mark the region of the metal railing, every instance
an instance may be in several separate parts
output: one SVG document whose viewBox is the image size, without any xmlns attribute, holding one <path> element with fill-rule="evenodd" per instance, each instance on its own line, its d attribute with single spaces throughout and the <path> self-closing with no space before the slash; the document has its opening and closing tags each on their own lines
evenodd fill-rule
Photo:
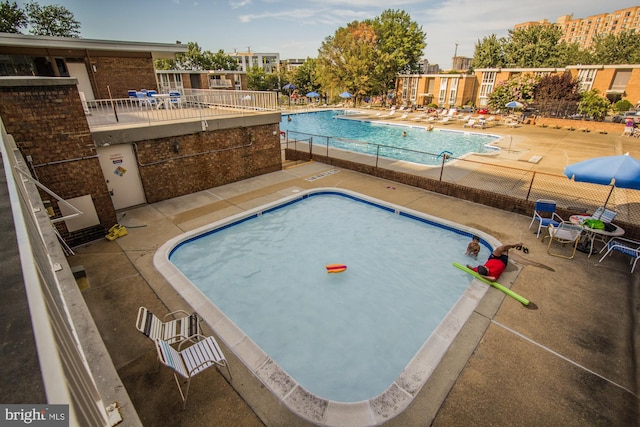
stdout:
<svg viewBox="0 0 640 427">
<path fill-rule="evenodd" d="M 581 212 L 594 212 L 596 208 L 606 203 L 608 208 L 617 211 L 616 220 L 640 226 L 640 191 L 573 181 L 564 176 L 492 164 L 488 154 L 485 161 L 472 160 L 461 157 L 457 158 L 445 151 L 439 153 L 411 150 L 383 145 L 310 134 L 290 130 L 286 134 L 286 147 L 307 153 L 311 156 L 318 155 L 357 162 L 379 168 L 402 170 L 405 161 L 426 166 L 418 169 L 412 167 L 410 173 L 441 181 L 517 198 L 527 201 L 534 201 L 538 199 L 553 199 L 560 206 L 570 211 Z"/>
<path fill-rule="evenodd" d="M 88 123 L 91 128 L 124 124 L 149 124 L 177 120 L 203 120 L 220 116 L 243 116 L 260 112 L 278 111 L 277 96 L 276 92 L 221 90 L 186 89 L 178 96 L 171 96 L 164 94 L 142 98 L 127 98 L 92 100 L 82 101 Z"/>
<path fill-rule="evenodd" d="M 109 426 L 107 412 L 76 332 L 70 312 L 75 303 L 68 303 L 68 291 L 63 291 L 69 280 L 75 281 L 58 243 L 55 231 L 31 176 L 23 174 L 27 167 L 13 140 L 6 132 L 0 119 L 0 148 L 13 217 L 25 290 L 46 398 L 49 404 L 69 404 L 69 425 Z M 103 369 L 100 375 L 107 375 Z"/>
</svg>

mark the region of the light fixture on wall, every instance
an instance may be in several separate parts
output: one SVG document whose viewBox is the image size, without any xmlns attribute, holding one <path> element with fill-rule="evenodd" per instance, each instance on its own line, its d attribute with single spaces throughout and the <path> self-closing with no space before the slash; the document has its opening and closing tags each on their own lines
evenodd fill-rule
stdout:
<svg viewBox="0 0 640 427">
<path fill-rule="evenodd" d="M 180 150 L 180 144 L 178 140 L 176 138 L 173 143 L 173 150 L 175 154 L 179 154 Z"/>
<path fill-rule="evenodd" d="M 255 141 L 255 135 L 254 133 L 250 133 L 249 138 L 250 143 L 253 144 Z"/>
<path fill-rule="evenodd" d="M 94 73 L 97 72 L 97 68 L 96 65 L 92 65 L 92 68 Z"/>
</svg>

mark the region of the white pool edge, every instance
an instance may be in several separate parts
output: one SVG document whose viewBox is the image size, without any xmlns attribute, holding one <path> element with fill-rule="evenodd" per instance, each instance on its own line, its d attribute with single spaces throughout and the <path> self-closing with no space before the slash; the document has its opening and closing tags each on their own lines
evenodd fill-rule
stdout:
<svg viewBox="0 0 640 427">
<path fill-rule="evenodd" d="M 383 423 L 403 412 L 423 387 L 486 292 L 488 287 L 477 280 L 473 280 L 442 321 L 390 386 L 381 394 L 365 401 L 349 403 L 328 400 L 315 395 L 301 386 L 194 285 L 169 261 L 169 255 L 174 248 L 183 241 L 242 219 L 315 193 L 329 192 L 342 194 L 393 209 L 396 213 L 401 212 L 465 232 L 477 235 L 493 247 L 500 246 L 500 241 L 482 231 L 348 190 L 333 188 L 318 188 L 301 192 L 181 234 L 163 244 L 154 255 L 154 266 L 183 299 L 191 306 L 212 329 L 216 335 L 253 374 L 290 410 L 299 416 L 313 423 L 328 426 L 371 426 Z"/>
</svg>

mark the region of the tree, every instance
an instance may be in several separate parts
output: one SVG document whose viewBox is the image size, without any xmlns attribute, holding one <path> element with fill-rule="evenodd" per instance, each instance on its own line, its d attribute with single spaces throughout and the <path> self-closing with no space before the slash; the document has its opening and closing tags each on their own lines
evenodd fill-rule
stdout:
<svg viewBox="0 0 640 427">
<path fill-rule="evenodd" d="M 409 15 L 403 11 L 386 10 L 377 18 L 363 22 L 353 21 L 345 27 L 338 28 L 334 35 L 326 38 L 319 49 L 318 60 L 318 77 L 325 88 L 337 88 L 351 92 L 356 96 L 356 103 L 359 96 L 367 94 L 382 94 L 395 87 L 396 76 L 400 72 L 412 72 L 418 70 L 418 64 L 424 48 L 426 35 L 416 23 L 410 20 Z"/>
<path fill-rule="evenodd" d="M 506 103 L 513 101 L 517 101 L 523 103 L 525 106 L 532 102 L 537 82 L 538 82 L 536 78 L 528 74 L 515 77 L 503 82 L 499 83 L 494 90 L 489 96 L 488 103 L 492 110 L 500 110 L 504 109 Z"/>
<path fill-rule="evenodd" d="M 321 85 L 317 78 L 317 59 L 307 58 L 303 64 L 294 70 L 290 81 L 298 88 L 302 91 L 308 92 L 313 91 L 320 91 Z"/>
<path fill-rule="evenodd" d="M 279 81 L 277 73 L 266 73 L 262 67 L 255 66 L 250 68 L 247 72 L 247 86 L 249 90 L 263 91 L 274 90 L 279 90 Z"/>
<path fill-rule="evenodd" d="M 504 66 L 505 62 L 504 46 L 506 42 L 506 38 L 498 38 L 495 34 L 484 38 L 476 43 L 474 52 L 474 56 L 470 65 L 474 68 L 498 68 Z"/>
<path fill-rule="evenodd" d="M 593 48 L 593 61 L 597 64 L 636 64 L 640 63 L 640 34 L 629 31 L 624 31 L 617 34 L 609 34 L 605 36 L 600 35 L 595 37 Z"/>
<path fill-rule="evenodd" d="M 324 88 L 338 88 L 347 90 L 357 97 L 370 93 L 374 90 L 375 84 L 373 78 L 380 55 L 377 45 L 377 36 L 370 25 L 363 22 L 354 21 L 345 28 L 339 28 L 334 35 L 326 38 L 320 47 L 317 62 L 317 74 L 318 80 Z"/>
<path fill-rule="evenodd" d="M 36 2 L 31 2 L 24 5 L 29 21 L 31 27 L 29 31 L 31 34 L 45 36 L 70 37 L 79 37 L 80 23 L 74 19 L 74 14 L 64 7 L 57 5 L 49 5 L 42 7 Z"/>
<path fill-rule="evenodd" d="M 236 59 L 229 55 L 224 53 L 225 52 L 221 49 L 211 56 L 212 65 L 211 69 L 216 70 L 238 70 L 238 65 Z"/>
<path fill-rule="evenodd" d="M 389 90 L 394 89 L 397 74 L 401 72 L 408 73 L 419 71 L 419 62 L 426 44 L 426 34 L 416 22 L 411 20 L 410 15 L 404 11 L 387 9 L 378 17 L 369 22 L 377 37 L 379 56 L 379 61 L 376 65 L 376 77 L 382 84 L 385 89 Z"/>
<path fill-rule="evenodd" d="M 550 25 L 548 26 L 535 26 L 518 30 L 509 30 L 509 42 L 504 46 L 506 66 L 511 67 L 535 68 L 550 67 L 558 67 L 566 65 L 561 63 L 559 53 L 560 40 L 562 36 L 562 31 L 557 25 Z"/>
<path fill-rule="evenodd" d="M 534 92 L 535 106 L 541 115 L 561 117 L 575 113 L 578 107 L 578 103 L 581 99 L 580 90 L 580 81 L 572 77 L 570 72 L 566 72 L 561 75 L 554 74 L 546 76 L 540 79 L 537 84 Z"/>
<path fill-rule="evenodd" d="M 603 121 L 611 107 L 610 101 L 606 98 L 600 95 L 598 89 L 591 89 L 593 90 L 586 91 L 581 94 L 581 99 L 578 105 L 578 112 L 599 121 Z"/>
<path fill-rule="evenodd" d="M 203 51 L 201 47 L 196 42 L 189 42 L 187 45 L 188 49 L 186 53 L 181 53 L 176 55 L 176 59 L 159 59 L 154 62 L 155 68 L 161 70 L 237 70 L 238 66 L 237 61 L 229 55 L 225 54 L 223 50 L 220 50 L 215 54 L 209 51 Z"/>
<path fill-rule="evenodd" d="M 0 32 L 11 33 L 21 33 L 20 28 L 26 28 L 28 24 L 28 18 L 25 12 L 19 8 L 16 2 L 10 4 L 8 0 L 6 0 L 0 3 Z"/>
</svg>

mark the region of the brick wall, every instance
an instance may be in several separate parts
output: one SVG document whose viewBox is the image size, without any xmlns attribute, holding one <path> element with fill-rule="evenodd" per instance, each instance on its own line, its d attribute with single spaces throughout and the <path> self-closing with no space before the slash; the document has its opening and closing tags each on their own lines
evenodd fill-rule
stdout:
<svg viewBox="0 0 640 427">
<path fill-rule="evenodd" d="M 157 90 L 157 83 L 152 59 L 150 54 L 146 57 L 107 57 L 91 56 L 91 63 L 92 66 L 89 72 L 93 87 L 95 99 L 109 99 L 109 92 L 106 86 L 109 86 L 112 98 L 128 98 L 128 90 L 138 90 L 142 89 Z M 93 66 L 97 68 L 93 72 Z"/>
<path fill-rule="evenodd" d="M 101 225 L 92 227 L 69 234 L 64 223 L 57 223 L 58 229 L 67 242 L 72 245 L 104 237 L 106 230 L 116 222 L 115 212 L 105 182 L 75 83 L 75 79 L 53 79 L 39 79 L 44 84 L 40 86 L 32 85 L 39 80 L 27 79 L 3 81 L 0 87 L 0 113 L 7 132 L 13 136 L 23 156 L 31 156 L 37 178 L 42 184 L 64 199 L 68 199 L 91 194 Z M 43 200 L 51 200 L 55 211 L 60 213 L 52 196 L 42 192 Z"/>
<path fill-rule="evenodd" d="M 162 138 L 135 143 L 141 177 L 147 202 L 151 203 L 200 191 L 210 188 L 280 170 L 282 166 L 279 135 L 273 135 L 274 129 L 273 124 L 201 132 L 174 137 Z M 174 153 L 174 144 L 177 140 L 180 152 Z"/>
</svg>

